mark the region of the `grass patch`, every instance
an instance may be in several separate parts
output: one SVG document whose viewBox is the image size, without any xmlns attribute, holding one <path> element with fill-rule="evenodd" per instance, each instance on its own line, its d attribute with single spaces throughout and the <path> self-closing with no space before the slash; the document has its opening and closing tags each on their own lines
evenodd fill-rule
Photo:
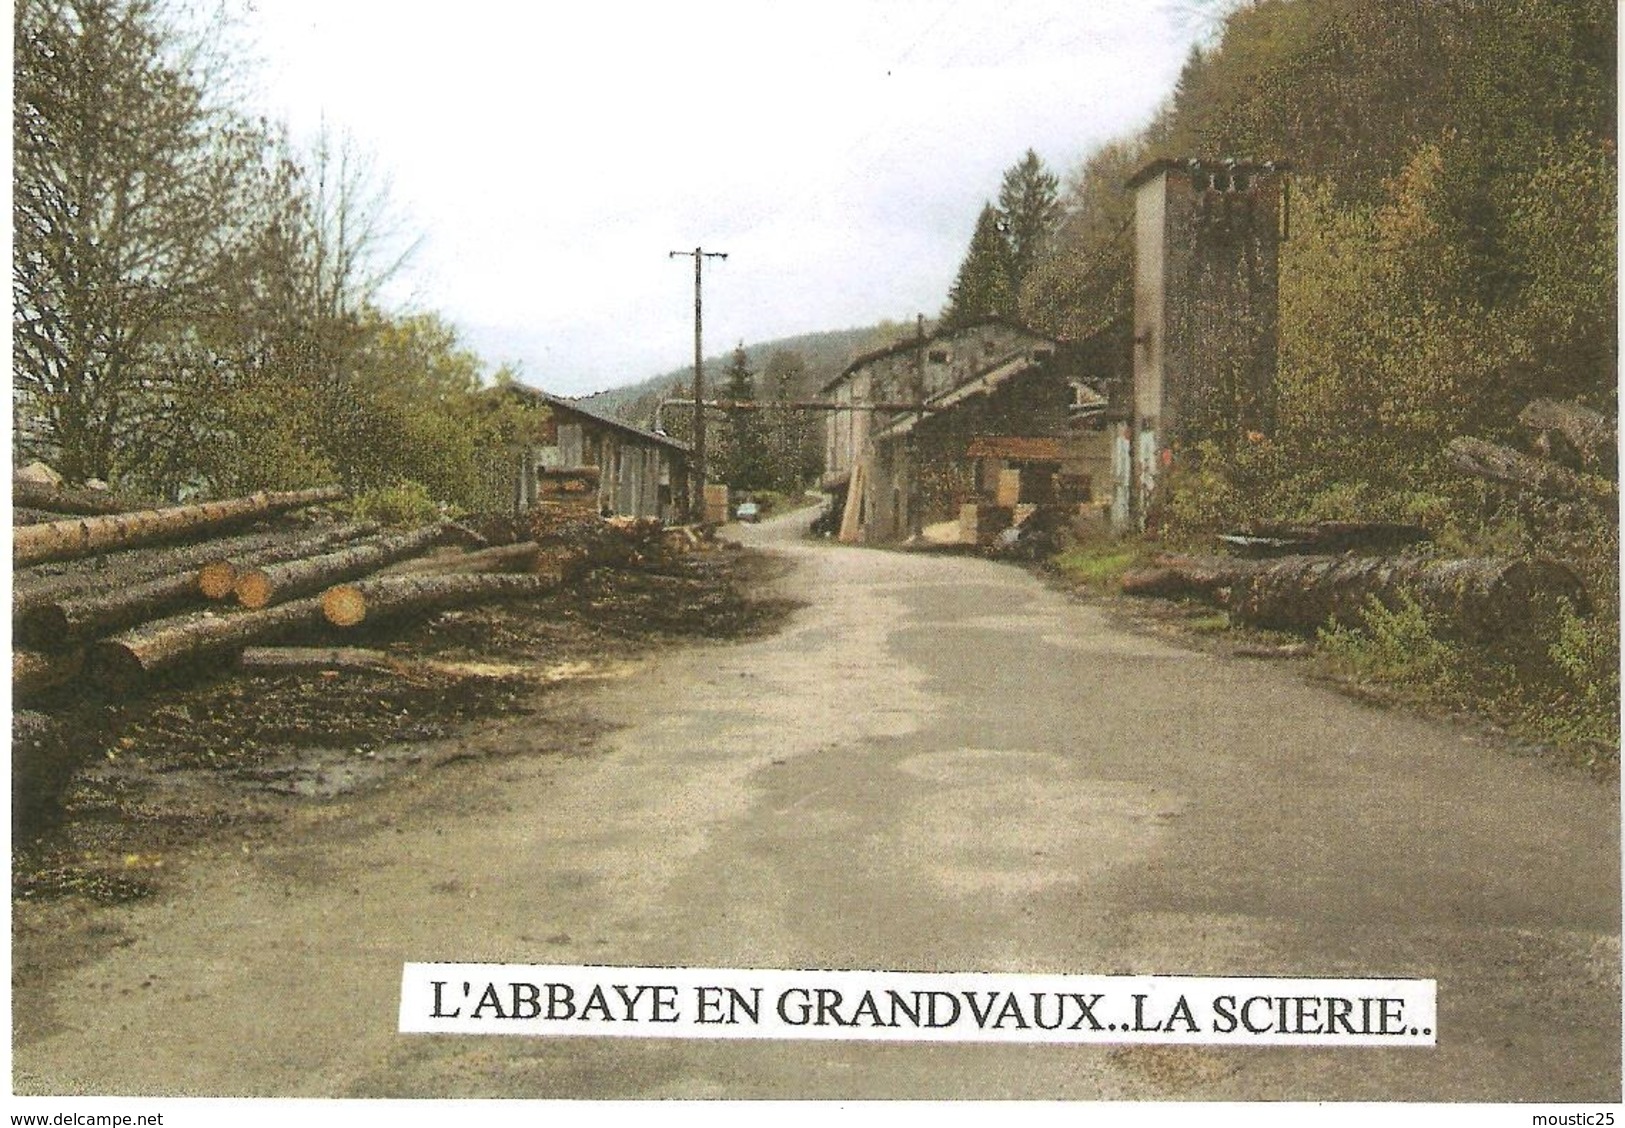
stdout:
<svg viewBox="0 0 1625 1128">
<path fill-rule="evenodd" d="M 349 504 L 352 519 L 359 521 L 376 521 L 387 526 L 402 527 L 419 526 L 434 522 L 444 515 L 425 485 L 409 479 L 392 486 L 370 489 L 356 496 Z"/>
<path fill-rule="evenodd" d="M 1204 634 L 1222 633 L 1229 630 L 1231 626 L 1229 614 L 1224 611 L 1218 611 L 1193 617 L 1186 625 L 1188 629 L 1194 632 Z"/>
<path fill-rule="evenodd" d="M 1318 633 L 1319 655 L 1332 673 L 1355 682 L 1397 690 L 1405 698 L 1430 707 L 1469 711 L 1491 720 L 1515 736 L 1556 749 L 1566 759 L 1600 773 L 1617 773 L 1619 762 L 1619 682 L 1617 637 L 1612 619 L 1581 616 L 1565 605 L 1561 610 L 1554 638 L 1524 640 L 1503 646 L 1459 642 L 1443 636 L 1434 620 L 1409 598 L 1394 610 L 1372 599 L 1358 627 L 1327 626 Z"/>
<path fill-rule="evenodd" d="M 1463 656 L 1457 647 L 1440 639 L 1432 620 L 1415 601 L 1406 596 L 1400 608 L 1391 610 L 1373 597 L 1363 611 L 1361 627 L 1344 627 L 1333 624 L 1319 630 L 1320 651 L 1342 672 L 1362 681 L 1373 681 L 1423 693 L 1436 698 L 1448 698 L 1457 695 Z"/>
<path fill-rule="evenodd" d="M 1137 546 L 1129 546 L 1119 542 L 1076 546 L 1052 558 L 1052 565 L 1061 575 L 1077 585 L 1103 588 L 1115 585 L 1126 572 L 1136 565 L 1142 553 Z"/>
</svg>

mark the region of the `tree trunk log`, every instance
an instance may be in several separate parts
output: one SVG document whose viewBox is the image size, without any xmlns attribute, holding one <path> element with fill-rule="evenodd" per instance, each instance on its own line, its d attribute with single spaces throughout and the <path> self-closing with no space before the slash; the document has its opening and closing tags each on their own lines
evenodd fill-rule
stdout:
<svg viewBox="0 0 1625 1128">
<path fill-rule="evenodd" d="M 57 649 L 166 615 L 197 599 L 198 593 L 196 574 L 187 572 L 93 595 L 84 595 L 53 601 L 33 609 L 14 623 L 18 636 L 31 645 Z"/>
<path fill-rule="evenodd" d="M 116 585 L 43 602 L 14 617 L 14 627 L 25 642 L 52 650 L 118 631 L 175 612 L 200 598 L 203 580 L 208 574 L 209 564 L 201 572 L 190 569 L 131 585 Z M 321 535 L 267 550 L 276 559 L 311 552 L 367 531 L 369 525 L 340 526 Z"/>
<path fill-rule="evenodd" d="M 1187 597 L 1220 600 L 1224 590 L 1246 579 L 1263 567 L 1269 566 L 1265 562 L 1221 557 L 1160 557 L 1149 567 L 1132 570 L 1121 576 L 1121 587 L 1126 594 L 1169 598 Z"/>
<path fill-rule="evenodd" d="M 1407 595 L 1436 620 L 1442 632 L 1484 642 L 1528 631 L 1547 610 L 1540 597 L 1565 598 L 1579 612 L 1588 609 L 1584 589 L 1575 574 L 1565 566 L 1549 561 L 1407 557 L 1376 558 L 1305 556 L 1266 561 L 1164 558 L 1160 568 L 1130 574 L 1133 590 L 1140 594 L 1187 595 L 1211 598 L 1229 611 L 1236 621 L 1250 625 L 1300 631 L 1314 630 L 1329 624 L 1360 627 L 1371 598 L 1391 609 L 1398 609 Z"/>
<path fill-rule="evenodd" d="M 204 598 L 214 600 L 225 599 L 233 594 L 238 579 L 247 570 L 316 555 L 337 545 L 349 544 L 377 532 L 379 527 L 375 521 L 339 526 L 321 534 L 257 549 L 237 555 L 221 554 L 211 558 L 197 571 L 198 589 Z"/>
<path fill-rule="evenodd" d="M 449 536 L 457 540 L 465 547 L 475 549 L 482 549 L 490 547 L 490 540 L 482 534 L 463 523 L 449 520 L 446 524 Z"/>
<path fill-rule="evenodd" d="M 280 647 L 256 646 L 244 649 L 238 663 L 243 669 L 269 671 L 340 670 L 394 670 L 402 664 L 383 650 L 352 647 Z"/>
<path fill-rule="evenodd" d="M 337 541 L 354 539 L 376 529 L 375 525 L 348 525 L 312 535 L 318 526 L 263 530 L 184 545 L 134 548 L 76 560 L 41 564 L 14 573 L 13 612 L 14 620 L 51 601 L 95 594 L 120 586 L 130 586 L 185 571 L 195 571 L 198 567 L 222 556 L 235 558 L 264 551 L 300 549 L 295 555 L 309 555 Z"/>
<path fill-rule="evenodd" d="M 327 586 L 370 573 L 401 559 L 422 552 L 447 534 L 445 525 L 433 525 L 396 535 L 383 537 L 336 551 L 245 570 L 238 575 L 234 588 L 239 604 L 254 610 L 318 591 Z"/>
<path fill-rule="evenodd" d="M 250 644 L 268 642 L 294 632 L 324 625 L 321 599 L 313 597 L 258 611 L 223 613 L 204 611 L 154 621 L 94 644 L 90 649 L 91 672 L 99 683 L 118 692 L 136 688 L 153 675 L 185 664 L 230 656 Z"/>
<path fill-rule="evenodd" d="M 1363 624 L 1363 612 L 1373 597 L 1390 609 L 1398 609 L 1407 593 L 1425 611 L 1434 616 L 1443 633 L 1484 642 L 1524 632 L 1537 625 L 1536 596 L 1566 597 L 1578 611 L 1588 606 L 1578 577 L 1563 565 L 1539 560 L 1392 558 L 1303 558 L 1281 561 L 1233 592 L 1232 614 L 1243 623 L 1303 630 L 1334 622 L 1348 627 Z"/>
<path fill-rule="evenodd" d="M 14 479 L 12 483 L 12 502 L 15 507 L 28 507 L 58 514 L 105 515 L 126 513 L 151 507 L 146 504 L 119 497 L 106 491 L 60 486 L 53 486 L 38 482 L 18 481 Z"/>
<path fill-rule="evenodd" d="M 1452 440 L 1448 447 L 1453 465 L 1467 473 L 1502 483 L 1549 498 L 1573 498 L 1612 504 L 1617 492 L 1613 483 L 1591 475 L 1577 473 L 1549 460 L 1532 457 L 1503 446 L 1472 437 L 1464 436 Z"/>
<path fill-rule="evenodd" d="M 333 587 L 324 592 L 321 599 L 327 621 L 339 627 L 353 627 L 363 622 L 407 614 L 425 614 L 479 601 L 545 593 L 558 585 L 552 578 L 531 575 L 429 575 L 387 577 Z"/>
<path fill-rule="evenodd" d="M 43 653 L 38 651 L 13 648 L 13 696 L 18 699 L 26 699 L 70 683 L 79 676 L 84 664 L 84 650 L 75 650 L 54 654 Z"/>
<path fill-rule="evenodd" d="M 1368 555 L 1394 554 L 1432 538 L 1422 526 L 1384 522 L 1344 521 L 1324 521 L 1299 525 L 1257 521 L 1248 523 L 1239 533 L 1221 535 L 1218 539 L 1234 552 L 1251 557 L 1359 552 Z"/>
<path fill-rule="evenodd" d="M 380 571 L 379 576 L 430 574 L 460 574 L 525 572 L 534 569 L 540 553 L 540 545 L 533 541 L 494 547 L 472 552 L 459 552 L 432 555 L 400 562 Z"/>
<path fill-rule="evenodd" d="M 1519 415 L 1520 424 L 1543 435 L 1558 434 L 1575 453 L 1581 466 L 1585 469 L 1610 476 L 1617 472 L 1617 428 L 1602 414 L 1575 402 L 1539 399 L 1530 403 Z M 1546 446 L 1560 445 L 1547 442 Z"/>
<path fill-rule="evenodd" d="M 264 492 L 247 497 L 115 515 L 61 521 L 19 528 L 14 534 L 13 567 L 96 554 L 109 549 L 157 542 L 224 527 L 241 521 L 342 498 L 345 494 L 338 486 L 319 489 L 276 493 Z"/>
</svg>

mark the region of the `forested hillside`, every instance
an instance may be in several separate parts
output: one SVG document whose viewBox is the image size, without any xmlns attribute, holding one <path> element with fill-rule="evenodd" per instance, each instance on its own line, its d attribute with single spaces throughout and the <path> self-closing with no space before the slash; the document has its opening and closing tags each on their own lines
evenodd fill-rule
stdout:
<svg viewBox="0 0 1625 1128">
<path fill-rule="evenodd" d="M 1601 0 L 1467 0 L 1398 4 L 1376 0 L 1264 0 L 1235 11 L 1213 50 L 1193 53 L 1165 111 L 1143 133 L 1099 150 L 1072 176 L 1048 251 L 1019 288 L 1020 314 L 1039 328 L 1080 339 L 1128 320 L 1131 309 L 1132 202 L 1123 181 L 1150 158 L 1194 155 L 1287 160 L 1295 170 L 1281 275 L 1279 426 L 1262 451 L 1240 434 L 1214 434 L 1199 463 L 1216 481 L 1177 503 L 1171 518 L 1206 525 L 1262 512 L 1473 520 L 1475 491 L 1447 466 L 1446 444 L 1458 434 L 1511 438 L 1519 411 L 1536 397 L 1574 398 L 1613 415 L 1616 377 L 1616 175 L 1615 7 Z"/>
<path fill-rule="evenodd" d="M 915 331 L 913 326 L 883 321 L 873 326 L 813 333 L 743 345 L 748 365 L 755 371 L 762 371 L 775 353 L 794 354 L 801 362 L 785 385 L 783 398 L 812 398 L 859 353 Z M 653 424 L 655 406 L 664 398 L 680 398 L 692 396 L 692 363 L 640 382 L 583 397 L 584 406 L 637 426 L 649 427 Z M 733 347 L 704 360 L 710 396 L 720 386 L 722 375 L 733 358 Z"/>
</svg>

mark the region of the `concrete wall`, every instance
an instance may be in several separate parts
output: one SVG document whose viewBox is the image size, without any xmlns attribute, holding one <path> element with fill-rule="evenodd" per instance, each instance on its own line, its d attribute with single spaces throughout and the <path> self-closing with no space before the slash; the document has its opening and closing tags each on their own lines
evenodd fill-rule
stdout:
<svg viewBox="0 0 1625 1128">
<path fill-rule="evenodd" d="M 826 439 L 824 487 L 830 489 L 842 485 L 848 481 L 859 454 L 867 445 L 873 413 L 862 411 L 831 411 L 826 418 Z M 869 373 L 858 371 L 836 386 L 829 397 L 835 402 L 846 405 L 871 402 Z"/>
<path fill-rule="evenodd" d="M 1015 357 L 1054 350 L 1054 342 L 1026 330 L 1000 322 L 988 322 L 951 333 L 902 342 L 861 361 L 825 394 L 836 403 L 912 403 L 932 399 L 967 384 Z M 852 468 L 865 454 L 871 435 L 879 434 L 907 415 L 854 411 L 832 411 L 826 421 L 824 488 L 834 490 L 850 480 Z"/>
</svg>

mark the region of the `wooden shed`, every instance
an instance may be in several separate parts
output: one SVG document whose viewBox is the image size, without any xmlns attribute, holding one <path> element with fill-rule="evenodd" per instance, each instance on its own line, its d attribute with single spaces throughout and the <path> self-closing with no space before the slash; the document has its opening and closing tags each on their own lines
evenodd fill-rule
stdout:
<svg viewBox="0 0 1625 1128">
<path fill-rule="evenodd" d="M 583 471 L 582 480 L 596 481 L 598 511 L 605 516 L 652 517 L 671 522 L 682 520 L 687 510 L 688 447 L 677 440 L 590 412 L 578 402 L 519 385 L 510 385 L 510 392 L 534 398 L 548 407 L 552 416 L 539 430 L 534 440 L 518 452 L 514 507 L 522 513 L 534 507 L 545 491 L 541 481 Z"/>
</svg>

